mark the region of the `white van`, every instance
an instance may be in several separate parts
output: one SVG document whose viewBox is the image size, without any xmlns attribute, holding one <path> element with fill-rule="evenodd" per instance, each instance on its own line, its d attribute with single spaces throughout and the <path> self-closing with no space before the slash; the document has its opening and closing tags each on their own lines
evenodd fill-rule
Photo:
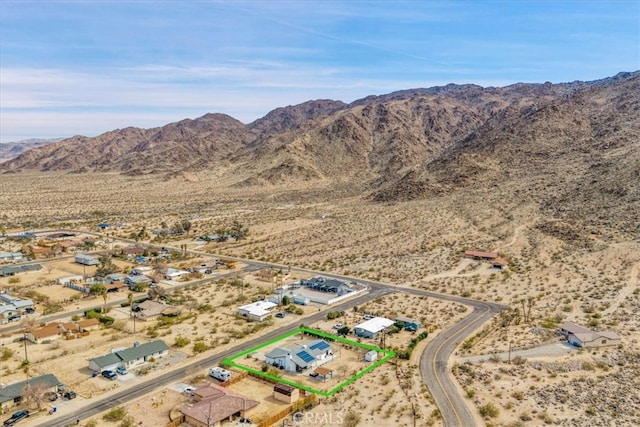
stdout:
<svg viewBox="0 0 640 427">
<path fill-rule="evenodd" d="M 220 367 L 213 367 L 215 368 L 211 368 L 209 372 L 209 376 L 223 382 L 229 380 L 231 377 L 231 372 L 227 370 Z"/>
</svg>

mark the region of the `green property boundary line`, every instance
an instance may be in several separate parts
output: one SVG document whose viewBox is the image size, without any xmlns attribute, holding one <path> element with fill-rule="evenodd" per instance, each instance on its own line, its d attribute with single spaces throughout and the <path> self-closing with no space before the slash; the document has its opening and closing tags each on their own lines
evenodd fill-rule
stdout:
<svg viewBox="0 0 640 427">
<path fill-rule="evenodd" d="M 249 372 L 261 377 L 267 378 L 282 383 L 313 393 L 326 397 L 330 396 L 357 380 L 392 358 L 397 354 L 394 351 L 382 349 L 376 346 L 358 342 L 303 326 L 297 329 L 230 357 L 223 360 L 221 364 Z M 326 392 L 266 373 L 235 362 L 235 360 L 297 334 L 304 333 L 351 345 L 369 350 L 373 350 L 385 354 L 385 356 L 335 387 Z"/>
</svg>

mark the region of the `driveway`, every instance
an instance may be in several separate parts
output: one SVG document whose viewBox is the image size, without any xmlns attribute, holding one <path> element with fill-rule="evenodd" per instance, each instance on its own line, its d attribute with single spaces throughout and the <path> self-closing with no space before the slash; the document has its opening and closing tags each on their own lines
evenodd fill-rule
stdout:
<svg viewBox="0 0 640 427">
<path fill-rule="evenodd" d="M 559 342 L 555 343 L 549 344 L 539 346 L 524 350 L 516 350 L 511 352 L 511 358 L 519 356 L 529 359 L 549 357 L 559 357 L 577 351 L 577 348 L 564 342 Z M 496 353 L 460 358 L 460 362 L 471 362 L 475 363 L 479 362 L 488 361 L 493 357 L 498 356 L 504 361 L 508 361 L 509 356 L 509 352 L 504 352 L 500 353 Z"/>
</svg>

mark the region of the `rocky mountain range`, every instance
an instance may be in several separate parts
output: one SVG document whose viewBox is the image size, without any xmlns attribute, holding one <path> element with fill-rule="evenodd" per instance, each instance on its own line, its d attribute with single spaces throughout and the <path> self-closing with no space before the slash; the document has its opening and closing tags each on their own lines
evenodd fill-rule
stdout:
<svg viewBox="0 0 640 427">
<path fill-rule="evenodd" d="M 465 189 L 512 186 L 514 190 L 537 200 L 543 212 L 555 216 L 581 216 L 581 204 L 593 205 L 596 200 L 601 210 L 593 214 L 605 223 L 613 210 L 628 219 L 626 231 L 638 232 L 637 213 L 640 207 L 640 73 L 635 71 L 596 81 L 555 84 L 517 84 L 499 88 L 452 84 L 440 87 L 407 90 L 360 99 L 350 104 L 331 100 L 317 100 L 277 109 L 248 125 L 224 114 L 209 114 L 193 120 L 188 119 L 151 129 L 128 128 L 111 131 L 94 138 L 77 136 L 30 150 L 0 165 L 0 173 L 45 172 L 83 173 L 94 172 L 118 172 L 131 175 L 158 174 L 169 176 L 189 171 L 216 173 L 230 186 L 265 186 L 305 181 L 345 184 L 364 189 L 367 197 L 382 202 L 416 199 Z"/>
<path fill-rule="evenodd" d="M 0 163 L 14 158 L 31 149 L 43 146 L 52 143 L 60 141 L 62 138 L 52 139 L 43 139 L 35 138 L 33 139 L 28 139 L 19 141 L 0 144 Z"/>
</svg>

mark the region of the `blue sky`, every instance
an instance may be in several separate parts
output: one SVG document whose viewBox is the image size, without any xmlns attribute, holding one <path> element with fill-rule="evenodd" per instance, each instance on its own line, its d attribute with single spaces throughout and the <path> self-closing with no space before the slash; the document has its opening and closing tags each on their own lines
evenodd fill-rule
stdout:
<svg viewBox="0 0 640 427">
<path fill-rule="evenodd" d="M 347 102 L 369 95 L 451 83 L 474 83 L 486 86 L 502 86 L 517 82 L 561 82 L 597 79 L 640 69 L 640 1 L 556 1 L 265 1 L 104 1 L 0 0 L 0 143 L 38 137 L 94 136 L 109 130 L 130 126 L 152 127 L 213 112 L 225 113 L 247 123 L 280 106 L 293 105 L 311 99 L 337 99 Z"/>
</svg>

